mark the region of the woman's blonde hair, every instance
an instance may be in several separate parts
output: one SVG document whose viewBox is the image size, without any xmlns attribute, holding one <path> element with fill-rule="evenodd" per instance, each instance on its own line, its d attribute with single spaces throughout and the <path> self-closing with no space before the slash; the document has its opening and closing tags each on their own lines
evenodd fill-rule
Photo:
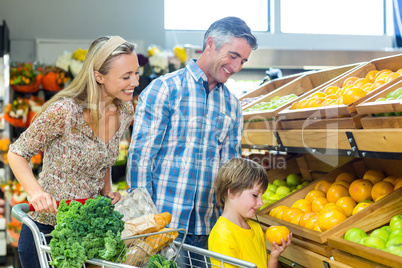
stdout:
<svg viewBox="0 0 402 268">
<path fill-rule="evenodd" d="M 217 201 L 217 206 L 223 207 L 228 197 L 228 191 L 235 195 L 235 194 L 243 192 L 244 190 L 251 189 L 256 185 L 260 185 L 262 191 L 266 192 L 265 191 L 268 186 L 268 177 L 266 172 L 264 168 L 259 164 L 251 160 L 242 158 L 233 158 L 227 162 L 219 169 L 218 174 L 216 178 L 215 184 L 215 188 Z"/>
<path fill-rule="evenodd" d="M 93 41 L 89 48 L 81 69 L 72 82 L 64 89 L 59 92 L 43 105 L 41 109 L 36 115 L 33 120 L 37 119 L 48 107 L 59 100 L 64 97 L 71 97 L 79 105 L 90 111 L 90 116 L 97 129 L 100 116 L 100 104 L 101 94 L 100 87 L 95 78 L 94 71 L 97 71 L 103 75 L 107 75 L 111 68 L 113 60 L 118 56 L 124 54 L 130 54 L 134 52 L 135 45 L 129 42 L 125 42 L 118 46 L 106 59 L 100 67 L 99 70 L 95 70 L 94 65 L 98 57 L 100 52 L 107 41 L 113 37 L 108 36 L 100 37 Z M 115 98 L 116 106 L 118 104 L 119 100 Z"/>
</svg>

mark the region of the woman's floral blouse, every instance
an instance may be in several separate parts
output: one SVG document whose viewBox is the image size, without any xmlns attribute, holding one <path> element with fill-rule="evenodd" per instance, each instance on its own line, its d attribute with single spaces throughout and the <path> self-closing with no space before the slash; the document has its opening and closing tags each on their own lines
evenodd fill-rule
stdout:
<svg viewBox="0 0 402 268">
<path fill-rule="evenodd" d="M 83 108 L 77 104 L 70 98 L 62 98 L 44 111 L 17 140 L 10 146 L 10 150 L 30 161 L 31 157 L 37 154 L 42 149 L 44 153 L 42 170 L 39 176 L 38 181 L 45 191 L 52 195 L 56 200 L 67 199 L 67 200 L 88 198 L 92 198 L 99 194 L 104 186 L 103 178 L 108 168 L 112 166 L 118 158 L 120 138 L 131 123 L 134 113 L 134 109 L 131 103 L 119 103 L 120 121 L 119 129 L 109 141 L 105 143 L 95 135 L 84 119 L 83 114 Z M 42 213 L 30 212 L 32 219 L 44 224 L 56 225 L 56 216 L 49 213 Z"/>
</svg>

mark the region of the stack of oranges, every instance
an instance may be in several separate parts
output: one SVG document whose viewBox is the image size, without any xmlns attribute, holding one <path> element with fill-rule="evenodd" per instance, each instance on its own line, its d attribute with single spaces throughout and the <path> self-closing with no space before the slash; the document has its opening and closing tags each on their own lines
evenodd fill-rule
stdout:
<svg viewBox="0 0 402 268">
<path fill-rule="evenodd" d="M 402 187 L 402 177 L 392 176 L 387 177 L 381 170 L 370 169 L 366 171 L 361 179 L 357 178 L 352 174 L 348 172 L 343 172 L 339 174 L 333 182 L 322 179 L 315 184 L 314 189 L 308 192 L 305 197 L 294 202 L 290 207 L 283 205 L 278 206 L 272 209 L 269 213 L 270 216 L 304 227 L 318 231 L 323 232 L 328 230 L 375 202 L 376 202 L 397 189 Z"/>
<path fill-rule="evenodd" d="M 344 80 L 342 87 L 334 86 L 334 85 L 326 87 L 323 91 L 319 91 L 314 93 L 309 97 L 298 102 L 293 103 L 290 109 L 298 109 L 319 107 L 345 104 L 348 105 L 356 101 L 364 96 L 369 92 L 389 82 L 402 75 L 402 68 L 395 72 L 388 69 L 382 69 L 380 70 L 371 70 L 363 77 L 358 77 L 352 76 Z"/>
</svg>

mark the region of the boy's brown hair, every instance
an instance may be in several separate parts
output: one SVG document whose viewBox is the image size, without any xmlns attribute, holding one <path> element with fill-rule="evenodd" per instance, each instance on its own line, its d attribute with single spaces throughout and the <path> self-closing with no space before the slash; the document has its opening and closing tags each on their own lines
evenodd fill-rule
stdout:
<svg viewBox="0 0 402 268">
<path fill-rule="evenodd" d="M 266 172 L 264 168 L 259 164 L 251 160 L 242 158 L 233 158 L 224 164 L 219 170 L 216 179 L 215 183 L 215 187 L 217 202 L 217 206 L 223 207 L 228 196 L 228 189 L 233 194 L 241 193 L 242 191 L 253 188 L 255 184 L 260 185 L 264 193 L 268 185 L 268 177 Z"/>
</svg>

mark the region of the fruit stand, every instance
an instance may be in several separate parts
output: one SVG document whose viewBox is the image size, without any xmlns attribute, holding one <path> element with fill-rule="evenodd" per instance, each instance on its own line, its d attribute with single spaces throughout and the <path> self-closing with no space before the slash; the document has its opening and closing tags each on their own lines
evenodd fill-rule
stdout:
<svg viewBox="0 0 402 268">
<path fill-rule="evenodd" d="M 352 227 L 360 228 L 369 235 L 375 230 L 386 226 L 394 216 L 402 214 L 402 189 L 396 187 L 379 198 L 377 194 L 372 198 L 370 204 L 360 204 L 361 210 L 345 217 L 338 223 L 322 231 L 319 224 L 314 229 L 296 224 L 302 216 L 290 218 L 280 214 L 280 207 L 292 207 L 301 199 L 307 198 L 307 194 L 318 187 L 325 180 L 329 186 L 338 182 L 337 176 L 345 172 L 352 174 L 355 179 L 362 179 L 369 170 L 379 170 L 387 177 L 402 177 L 402 145 L 399 140 L 402 133 L 400 117 L 402 110 L 402 104 L 399 96 L 402 86 L 401 76 L 395 73 L 402 67 L 400 63 L 401 55 L 391 57 L 377 59 L 364 63 L 314 87 L 291 102 L 287 103 L 277 112 L 270 110 L 262 112 L 244 113 L 244 128 L 242 144 L 243 150 L 266 150 L 276 155 L 294 155 L 286 160 L 286 164 L 282 167 L 274 166 L 267 170 L 270 183 L 278 179 L 286 180 L 290 173 L 297 174 L 310 183 L 273 202 L 264 205 L 254 218 L 265 231 L 269 226 L 285 225 L 293 234 L 292 244 L 283 252 L 280 260 L 284 265 L 296 267 L 402 267 L 402 257 L 364 244 L 351 242 L 344 238 L 346 232 Z M 389 74 L 394 73 L 392 79 L 380 83 L 376 88 L 366 92 L 362 97 L 353 96 L 352 101 L 335 105 L 312 106 L 300 109 L 294 109 L 295 103 L 307 100 L 317 92 L 323 93 L 331 86 L 342 88 L 348 81 L 361 79 L 379 71 Z M 276 89 L 266 94 L 272 96 L 300 80 L 313 73 L 307 73 Z M 260 115 L 260 120 L 250 121 Z M 350 192 L 349 184 L 344 188 Z M 267 243 L 268 251 L 272 244 Z M 393 252 L 400 252 L 395 247 Z M 288 208 L 287 216 L 291 215 Z M 394 185 L 386 182 L 385 185 Z"/>
</svg>

